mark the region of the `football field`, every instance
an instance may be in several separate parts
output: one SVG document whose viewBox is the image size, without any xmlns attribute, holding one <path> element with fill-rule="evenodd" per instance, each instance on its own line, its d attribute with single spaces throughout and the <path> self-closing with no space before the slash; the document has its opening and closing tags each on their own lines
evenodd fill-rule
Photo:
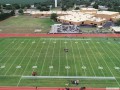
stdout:
<svg viewBox="0 0 120 90">
<path fill-rule="evenodd" d="M 72 80 L 76 80 L 79 79 L 81 83 L 77 86 L 96 87 L 120 87 L 120 38 L 0 38 L 0 86 L 50 86 L 52 87 L 63 86 L 63 87 Z M 32 76 L 33 71 L 37 72 L 37 77 Z M 73 86 L 75 85 L 69 84 L 69 86 Z"/>
</svg>

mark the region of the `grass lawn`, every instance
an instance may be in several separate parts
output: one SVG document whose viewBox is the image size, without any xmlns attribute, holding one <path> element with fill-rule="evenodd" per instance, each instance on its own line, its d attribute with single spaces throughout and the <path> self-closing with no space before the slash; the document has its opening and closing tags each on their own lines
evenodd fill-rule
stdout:
<svg viewBox="0 0 120 90">
<path fill-rule="evenodd" d="M 41 29 L 42 30 L 41 33 L 43 33 L 47 32 L 51 29 L 51 25 L 52 25 L 56 22 L 54 22 L 49 18 L 34 18 L 30 16 L 20 16 L 16 17 L 12 17 L 0 22 L 0 28 L 2 31 L 0 32 L 5 33 L 34 33 L 35 29 Z"/>
<path fill-rule="evenodd" d="M 120 87 L 120 38 L 116 38 L 116 40 L 113 39 L 115 38 L 0 38 L 0 86 L 47 86 L 54 87 L 61 86 L 65 87 L 65 84 L 70 82 L 68 81 L 72 80 L 76 80 L 75 78 L 76 76 L 83 77 L 95 77 L 98 79 L 78 78 L 80 80 L 80 84 L 76 87 L 84 86 L 89 87 Z M 30 79 L 24 78 L 22 77 L 27 76 L 31 76 L 31 75 L 33 71 L 36 71 L 38 76 L 47 76 L 50 78 L 39 78 L 35 79 L 29 78 Z M 58 77 L 62 76 L 66 77 L 73 76 L 73 78 L 72 79 L 68 79 L 64 78 L 60 79 L 51 78 L 51 76 L 58 76 Z M 111 77 L 115 79 L 112 80 L 106 80 L 107 77 Z M 100 79 L 97 78 L 102 77 L 106 78 L 104 80 Z M 68 53 L 64 51 L 65 48 L 68 49 Z M 69 86 L 75 86 L 71 84 L 70 84 Z"/>
</svg>

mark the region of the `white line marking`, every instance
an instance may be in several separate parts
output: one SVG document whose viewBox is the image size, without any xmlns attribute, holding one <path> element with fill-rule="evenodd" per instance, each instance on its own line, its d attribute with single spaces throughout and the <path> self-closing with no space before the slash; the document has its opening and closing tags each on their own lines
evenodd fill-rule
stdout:
<svg viewBox="0 0 120 90">
<path fill-rule="evenodd" d="M 65 66 L 65 69 L 70 69 L 70 66 Z"/>
<path fill-rule="evenodd" d="M 1 66 L 0 68 L 5 68 L 5 66 Z"/>
<path fill-rule="evenodd" d="M 34 79 L 45 78 L 43 79 L 48 78 L 52 78 L 57 79 L 55 78 L 60 79 L 64 79 L 62 78 L 68 79 L 73 78 L 71 79 L 75 78 L 73 79 L 79 79 L 77 78 L 82 79 L 89 79 L 93 80 L 91 79 L 98 80 L 115 80 L 115 77 L 99 77 L 95 76 L 97 77 L 91 76 L 23 76 L 20 78 L 25 79 Z"/>
<path fill-rule="evenodd" d="M 59 55 L 59 64 L 58 75 L 59 77 L 60 69 L 60 62 L 61 64 L 60 60 L 61 54 L 60 56 L 61 48 L 61 41 L 60 39 L 60 44 Z"/>
<path fill-rule="evenodd" d="M 86 69 L 86 66 L 82 66 L 82 69 Z"/>
<path fill-rule="evenodd" d="M 113 77 L 114 76 L 115 78 L 114 74 L 109 67 L 107 63 L 104 59 L 102 55 L 101 55 L 103 59 L 103 60 L 110 71 Z M 106 53 L 106 54 L 109 58 L 111 61 L 111 59 L 102 46 L 103 45 L 99 44 L 101 47 L 104 53 Z M 119 85 L 117 86 L 120 86 L 119 81 L 118 83 L 117 79 L 115 79 L 117 84 Z M 112 60 L 113 66 L 114 64 Z M 100 54 L 101 54 L 101 53 L 100 52 Z"/>
<path fill-rule="evenodd" d="M 79 61 L 80 60 L 82 64 L 82 66 L 84 66 L 83 59 L 81 55 L 81 51 L 82 52 L 80 49 L 78 43 L 77 45 L 76 43 L 79 54 L 79 59 L 80 57 Z M 84 68 L 85 77 L 86 76 L 86 72 Z M 81 68 L 81 65 L 80 66 Z"/>
<path fill-rule="evenodd" d="M 30 49 L 29 47 L 28 50 L 25 54 L 23 57 L 22 55 L 22 59 L 19 65 L 20 66 L 26 56 L 26 55 Z M 29 44 L 30 40 L 29 40 L 25 47 L 26 48 Z M 16 72 L 17 70 L 17 68 L 13 74 L 13 76 Z M 19 55 L 19 57 L 20 57 L 20 56 Z"/>
<path fill-rule="evenodd" d="M 89 57 L 85 47 L 84 46 L 82 42 L 83 50 L 84 48 L 85 52 L 86 55 L 91 68 L 94 75 L 96 76 L 95 72 L 92 65 Z"/>
<path fill-rule="evenodd" d="M 43 48 L 45 45 L 43 43 L 42 46 L 40 50 L 38 57 L 37 55 L 37 61 L 36 59 L 35 65 L 37 65 L 39 58 Z M 33 70 L 32 73 L 34 70 L 33 68 Z"/>
<path fill-rule="evenodd" d="M 114 67 L 117 71 L 118 69 L 119 71 L 120 67 Z"/>
<path fill-rule="evenodd" d="M 53 69 L 53 66 L 49 66 L 49 69 Z"/>
<path fill-rule="evenodd" d="M 33 66 L 32 68 L 35 69 L 33 68 L 37 68 L 37 66 Z"/>
<path fill-rule="evenodd" d="M 74 42 L 77 44 L 79 42 Z"/>
<path fill-rule="evenodd" d="M 77 77 L 78 73 L 76 64 L 75 57 L 73 47 L 72 42 L 71 40 L 72 53 L 73 55 L 74 64 L 76 75 Z"/>
<path fill-rule="evenodd" d="M 50 39 L 46 52 L 45 57 L 43 61 L 43 62 L 41 70 L 40 75 L 42 75 L 45 62 L 47 55 L 49 48 L 51 40 L 52 39 Z"/>
<path fill-rule="evenodd" d="M 38 44 L 37 44 L 35 48 L 34 49 L 29 61 L 28 62 L 22 74 L 22 77 L 25 72 L 33 56 L 37 47 L 38 47 Z M 18 87 L 22 78 L 20 78 L 17 84 Z M 30 48 L 29 49 L 34 45 L 32 44 Z M 38 43 L 40 42 L 40 39 L 39 42 Z M 28 53 L 28 52 L 27 51 L 27 53 Z M 24 58 L 25 58 L 25 57 L 24 56 Z"/>
<path fill-rule="evenodd" d="M 5 47 L 3 51 L 0 52 L 0 54 L 4 52 L 4 51 L 7 52 L 6 49 L 9 49 L 9 46 L 13 44 L 9 43 L 11 44 L 7 45 L 7 47 Z M 17 40 L 15 39 L 16 40 L 11 40 L 13 41 Z M 10 46 L 10 48 L 11 48 L 11 47 Z"/>
<path fill-rule="evenodd" d="M 5 75 L 7 74 L 14 64 L 19 57 L 22 52 L 23 51 L 25 47 L 23 48 L 22 49 L 18 55 L 14 60 L 9 68 L 6 72 Z M 22 44 L 20 44 L 19 47 L 17 47 L 16 51 L 14 53 L 19 49 Z M 9 61 L 11 58 L 10 56 Z M 25 40 L 24 39 L 24 41 L 25 41 Z M 13 55 L 14 55 L 14 54 L 13 53 Z"/>
<path fill-rule="evenodd" d="M 47 42 L 42 42 L 43 44 Z"/>
<path fill-rule="evenodd" d="M 17 69 L 21 68 L 21 66 L 16 66 Z"/>
<path fill-rule="evenodd" d="M 53 49 L 51 62 L 51 67 L 52 65 L 54 55 L 55 43 L 54 44 Z M 51 71 L 51 70 L 50 68 L 49 75 L 50 77 Z M 55 42 L 55 41 L 54 40 L 54 42 Z"/>
<path fill-rule="evenodd" d="M 98 69 L 103 69 L 103 67 L 99 66 L 98 65 Z"/>
</svg>

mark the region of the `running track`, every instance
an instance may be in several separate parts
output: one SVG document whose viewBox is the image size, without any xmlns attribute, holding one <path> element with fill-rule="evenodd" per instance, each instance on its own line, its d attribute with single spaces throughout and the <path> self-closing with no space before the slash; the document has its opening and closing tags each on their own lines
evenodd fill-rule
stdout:
<svg viewBox="0 0 120 90">
<path fill-rule="evenodd" d="M 120 34 L 6 34 L 0 33 L 0 37 L 2 38 L 3 37 L 120 37 Z"/>
<path fill-rule="evenodd" d="M 0 33 L 0 37 L 2 38 L 7 37 L 120 37 L 120 34 L 6 34 Z M 47 87 L 43 88 L 39 87 L 37 89 L 34 87 L 0 87 L 0 90 L 65 90 L 65 88 L 51 88 Z M 99 88 L 87 88 L 84 90 L 120 90 L 120 89 L 113 89 Z M 70 90 L 81 90 L 78 88 L 70 88 Z"/>
<path fill-rule="evenodd" d="M 67 89 L 60 87 L 62 88 L 48 88 L 44 87 L 44 88 L 39 87 L 36 89 L 36 87 L 0 87 L 0 90 L 66 90 Z M 120 89 L 117 89 L 113 88 L 115 89 L 111 89 L 99 88 L 87 88 L 83 90 L 120 90 Z M 74 87 L 70 88 L 70 90 L 80 90 L 80 88 L 72 88 Z"/>
</svg>

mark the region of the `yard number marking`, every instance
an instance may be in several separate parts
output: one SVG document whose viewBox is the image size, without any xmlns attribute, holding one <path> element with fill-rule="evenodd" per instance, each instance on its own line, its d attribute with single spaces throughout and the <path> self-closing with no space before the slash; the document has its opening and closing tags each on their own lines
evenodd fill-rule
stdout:
<svg viewBox="0 0 120 90">
<path fill-rule="evenodd" d="M 118 67 L 113 67 L 117 70 L 119 70 L 120 68 Z"/>
<path fill-rule="evenodd" d="M 99 66 L 98 69 L 103 69 L 103 67 Z"/>
<path fill-rule="evenodd" d="M 37 68 L 37 66 L 33 66 L 32 68 Z"/>
<path fill-rule="evenodd" d="M 49 66 L 49 69 L 52 69 L 53 67 L 54 66 Z"/>
<path fill-rule="evenodd" d="M 70 69 L 70 66 L 65 66 L 65 69 Z"/>
<path fill-rule="evenodd" d="M 20 66 L 16 66 L 17 69 L 22 67 Z"/>
<path fill-rule="evenodd" d="M 86 69 L 86 66 L 82 66 L 82 69 Z"/>
<path fill-rule="evenodd" d="M 0 68 L 5 68 L 5 66 L 1 66 Z"/>
<path fill-rule="evenodd" d="M 47 42 L 43 42 L 41 43 L 45 43 Z"/>
<path fill-rule="evenodd" d="M 34 44 L 35 42 L 36 41 L 31 42 Z"/>
</svg>

